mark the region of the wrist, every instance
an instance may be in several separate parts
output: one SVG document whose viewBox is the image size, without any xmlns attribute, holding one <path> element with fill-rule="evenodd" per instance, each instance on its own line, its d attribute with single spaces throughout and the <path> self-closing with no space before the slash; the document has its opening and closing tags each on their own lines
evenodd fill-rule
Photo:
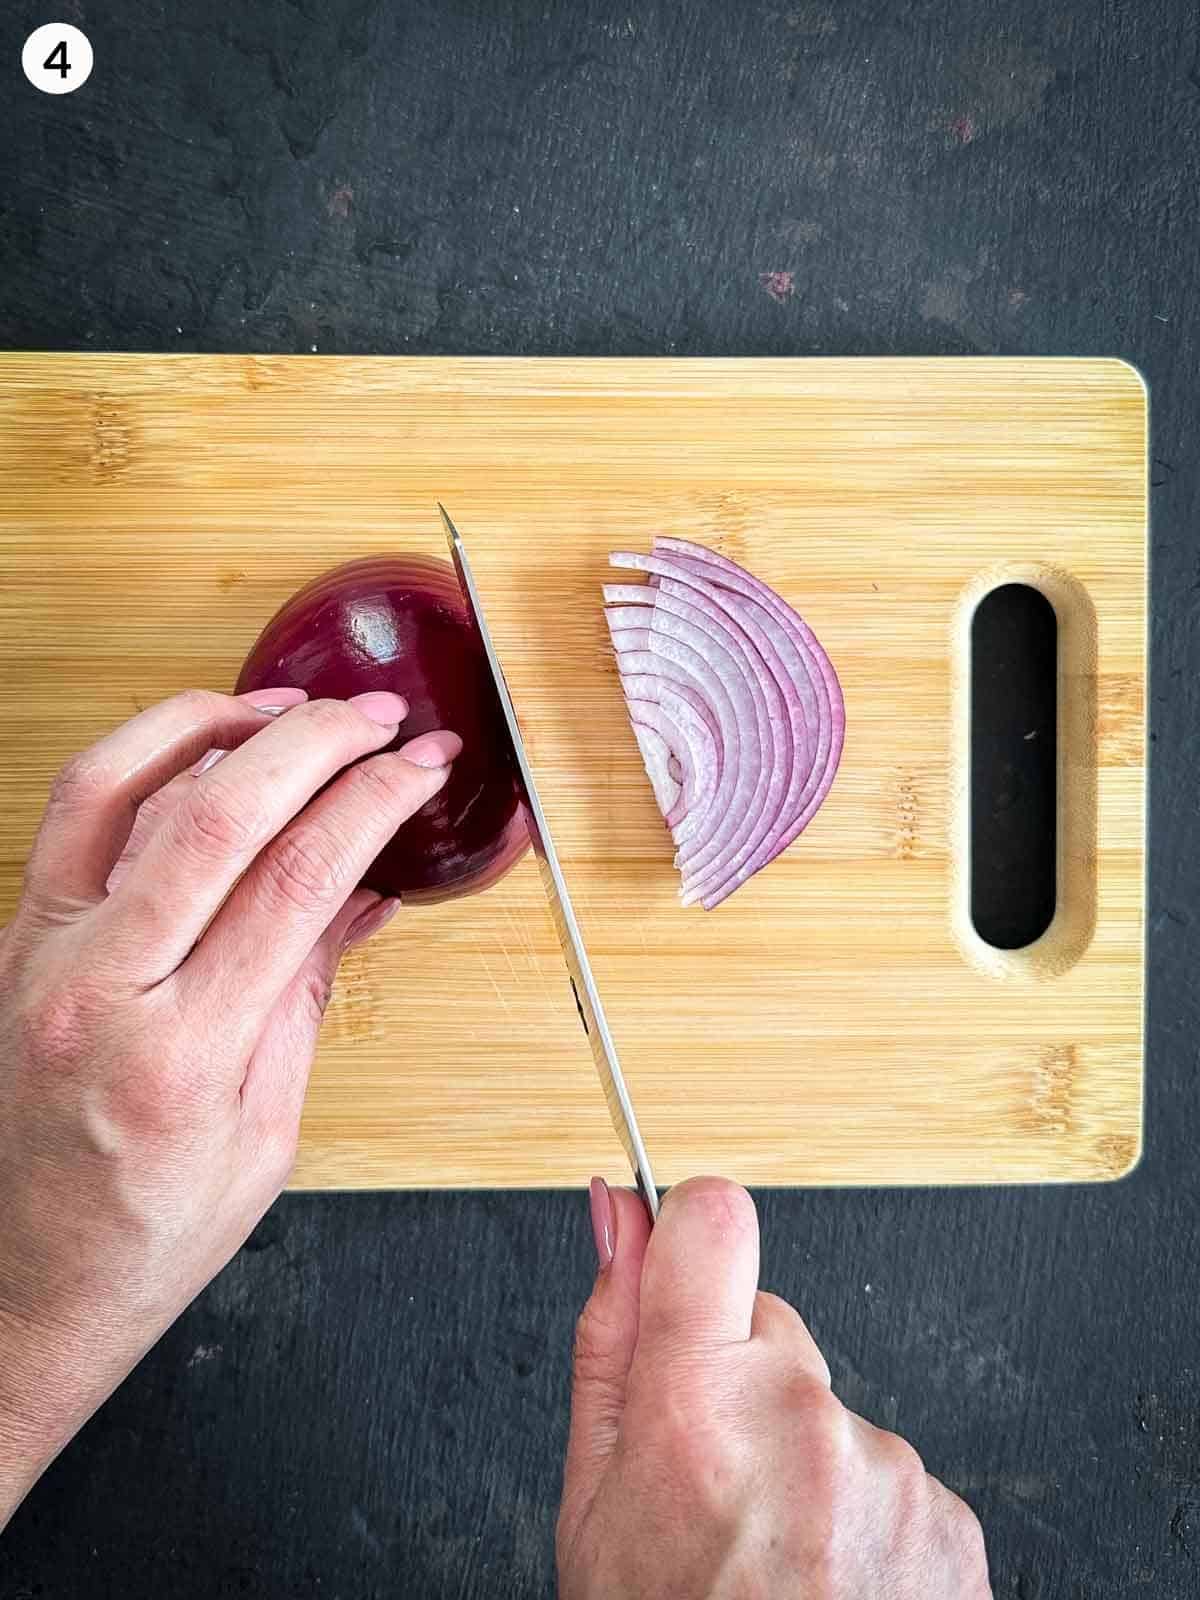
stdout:
<svg viewBox="0 0 1200 1600">
<path fill-rule="evenodd" d="M 0 1530 L 4 1527 L 36 1481 L 96 1407 L 104 1394 L 91 1398 L 77 1354 L 52 1330 L 36 1327 L 12 1315 L 0 1305 Z"/>
<path fill-rule="evenodd" d="M 8 1418 L 0 1413 L 0 1535 L 56 1452 L 34 1444 L 21 1433 L 10 1429 Z"/>
</svg>

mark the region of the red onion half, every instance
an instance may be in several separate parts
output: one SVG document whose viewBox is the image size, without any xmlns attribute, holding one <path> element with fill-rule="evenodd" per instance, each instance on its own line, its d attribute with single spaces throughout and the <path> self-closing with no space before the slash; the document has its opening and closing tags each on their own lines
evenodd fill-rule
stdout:
<svg viewBox="0 0 1200 1600">
<path fill-rule="evenodd" d="M 238 694 L 265 687 L 299 686 L 313 697 L 347 698 L 374 689 L 404 694 L 411 709 L 390 749 L 424 732 L 445 727 L 459 734 L 465 744 L 443 789 L 405 824 L 375 860 L 362 881 L 365 886 L 408 902 L 433 902 L 482 890 L 497 881 L 524 853 L 529 844 L 524 808 L 503 716 L 482 649 L 452 566 L 429 558 L 397 555 L 359 560 L 331 570 L 298 592 L 269 622 L 251 650 L 236 684 Z"/>
<path fill-rule="evenodd" d="M 791 844 L 816 813 L 832 785 L 844 743 L 845 715 L 841 688 L 830 660 L 808 626 L 781 597 L 739 565 L 701 545 L 660 537 L 649 556 L 617 551 L 609 557 L 614 566 L 644 572 L 648 583 L 605 585 L 606 615 L 633 729 L 660 809 L 676 843 L 682 902 L 712 909 Z"/>
</svg>

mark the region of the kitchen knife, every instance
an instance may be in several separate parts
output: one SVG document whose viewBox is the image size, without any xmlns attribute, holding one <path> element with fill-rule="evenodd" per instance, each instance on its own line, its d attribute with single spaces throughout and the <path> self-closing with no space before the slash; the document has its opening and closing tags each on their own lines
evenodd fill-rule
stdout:
<svg viewBox="0 0 1200 1600">
<path fill-rule="evenodd" d="M 652 1220 L 657 1216 L 658 1198 L 649 1162 L 545 814 L 542 807 L 507 684 L 494 647 L 461 536 L 440 502 L 439 506 L 458 578 L 482 643 L 508 729 L 526 799 L 531 840 L 567 966 L 575 1002 L 601 1080 L 613 1125 L 632 1165 L 637 1186 Z"/>
</svg>

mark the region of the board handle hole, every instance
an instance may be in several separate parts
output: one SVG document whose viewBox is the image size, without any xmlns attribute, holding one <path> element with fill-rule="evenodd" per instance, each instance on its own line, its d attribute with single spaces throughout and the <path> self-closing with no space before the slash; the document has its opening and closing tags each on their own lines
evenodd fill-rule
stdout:
<svg viewBox="0 0 1200 1600">
<path fill-rule="evenodd" d="M 971 922 L 979 938 L 996 950 L 1019 950 L 1039 940 L 1054 919 L 1057 901 L 1056 868 L 1058 839 L 1057 744 L 1058 625 L 1054 607 L 1043 593 L 1028 584 L 1010 581 L 990 590 L 976 606 L 970 627 L 969 900 Z"/>
</svg>

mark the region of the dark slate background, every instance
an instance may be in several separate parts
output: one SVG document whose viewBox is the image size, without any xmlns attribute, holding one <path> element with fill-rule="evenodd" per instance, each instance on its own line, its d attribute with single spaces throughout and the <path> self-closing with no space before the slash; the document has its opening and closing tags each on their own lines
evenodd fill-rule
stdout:
<svg viewBox="0 0 1200 1600">
<path fill-rule="evenodd" d="M 1148 374 L 1153 398 L 1153 744 L 1147 1157 L 1132 1179 L 1105 1189 L 763 1194 L 765 1282 L 800 1305 L 829 1355 L 839 1393 L 874 1420 L 901 1430 L 982 1515 L 1004 1600 L 1170 1600 L 1200 1591 L 1200 1312 L 1196 1292 L 1197 653 L 1196 276 L 1200 62 L 1195 7 L 1180 0 L 629 1 L 121 0 L 6 1 L 0 11 L 0 347 L 293 352 L 1121 354 Z M 443 1597 L 549 1596 L 572 1319 L 590 1284 L 591 1246 L 580 1194 L 290 1196 L 43 1480 L 0 1545 L 1 1600 Z M 24 33 L 58 14 L 88 29 L 98 65 L 79 94 L 51 100 L 28 87 L 18 65 Z"/>
</svg>

